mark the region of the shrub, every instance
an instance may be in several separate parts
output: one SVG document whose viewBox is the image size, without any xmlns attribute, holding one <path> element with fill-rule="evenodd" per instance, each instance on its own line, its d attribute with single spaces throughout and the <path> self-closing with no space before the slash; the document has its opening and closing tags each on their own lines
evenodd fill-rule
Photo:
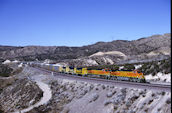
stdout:
<svg viewBox="0 0 172 113">
<path fill-rule="evenodd" d="M 164 96 L 165 94 L 164 90 L 161 94 Z"/>
<path fill-rule="evenodd" d="M 104 106 L 106 106 L 112 103 L 112 101 L 108 101 L 110 100 L 104 102 Z"/>
<path fill-rule="evenodd" d="M 171 99 L 170 98 L 166 100 L 166 104 L 171 104 Z"/>
<path fill-rule="evenodd" d="M 98 86 L 97 88 L 96 86 L 96 90 L 99 90 Z"/>
<path fill-rule="evenodd" d="M 156 96 L 154 95 L 156 94 L 152 93 L 152 97 Z"/>
<path fill-rule="evenodd" d="M 12 76 L 13 75 L 20 73 L 23 69 L 24 68 L 19 68 L 15 70 L 12 72 Z"/>
<path fill-rule="evenodd" d="M 0 113 L 4 113 L 4 111 L 0 109 Z"/>
<path fill-rule="evenodd" d="M 162 110 L 160 109 L 162 108 L 158 108 L 158 111 Z"/>
<path fill-rule="evenodd" d="M 13 71 L 13 69 L 6 65 L 2 64 L 0 64 L 0 76 L 6 77 L 10 76 L 12 71 Z"/>
<path fill-rule="evenodd" d="M 135 68 L 134 64 L 125 64 L 124 66 L 124 70 L 134 70 Z"/>
<path fill-rule="evenodd" d="M 3 89 L 1 87 L 0 90 L 0 95 Z M 1 112 L 0 111 L 0 113 L 1 113 Z"/>
<path fill-rule="evenodd" d="M 143 111 L 148 112 L 148 108 L 147 108 Z"/>
<path fill-rule="evenodd" d="M 111 97 L 117 92 L 115 91 L 107 93 L 107 97 Z"/>
<path fill-rule="evenodd" d="M 145 97 L 147 95 L 144 94 L 141 96 Z"/>
<path fill-rule="evenodd" d="M 103 90 L 106 88 L 103 84 L 102 87 Z"/>
<path fill-rule="evenodd" d="M 154 99 L 149 100 L 148 104 L 150 104 L 154 101 L 153 100 Z"/>
</svg>

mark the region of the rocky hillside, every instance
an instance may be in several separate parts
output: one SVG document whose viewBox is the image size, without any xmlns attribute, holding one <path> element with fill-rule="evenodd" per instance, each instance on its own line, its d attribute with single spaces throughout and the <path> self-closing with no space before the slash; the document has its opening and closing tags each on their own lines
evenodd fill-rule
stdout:
<svg viewBox="0 0 172 113">
<path fill-rule="evenodd" d="M 54 81 L 50 82 L 53 93 L 52 97 L 53 97 L 48 103 L 33 109 L 28 113 L 32 113 L 44 112 L 65 113 L 138 113 L 136 112 L 143 113 L 148 113 L 163 112 L 170 113 L 171 103 L 170 99 L 171 99 L 170 93 L 166 92 L 156 92 L 147 90 L 139 89 L 118 88 L 118 87 L 99 84 L 92 84 L 84 82 L 79 82 L 67 80 L 52 80 Z"/>
<path fill-rule="evenodd" d="M 0 111 L 3 111 L 4 113 L 15 112 L 13 111 L 21 108 L 25 108 L 31 105 L 36 103 L 42 97 L 43 93 L 35 83 L 26 79 L 20 79 L 22 80 L 17 80 L 14 82 L 7 84 L 9 85 L 5 87 L 0 94 Z M 32 103 L 31 101 L 32 99 Z"/>
<path fill-rule="evenodd" d="M 4 46 L 0 46 L 0 58 L 1 60 L 6 59 L 15 59 L 13 58 L 20 60 L 36 60 L 34 59 L 42 60 L 49 59 L 54 60 L 58 62 L 69 59 L 80 59 L 89 60 L 85 62 L 89 62 L 87 63 L 92 62 L 92 60 L 98 64 L 100 63 L 111 64 L 115 63 L 119 61 L 123 61 L 140 60 L 155 58 L 160 58 L 162 59 L 167 57 L 170 56 L 171 46 L 171 35 L 172 34 L 169 33 L 162 35 L 154 35 L 149 37 L 143 38 L 139 38 L 141 39 L 131 41 L 123 40 L 117 40 L 110 42 L 98 42 L 92 45 L 90 45 L 79 47 L 75 47 L 55 46 L 51 46 L 53 47 L 47 46 L 30 46 L 20 47 Z"/>
<path fill-rule="evenodd" d="M 4 88 L 0 94 L 0 111 L 7 113 L 9 112 L 27 109 L 34 106 L 42 100 L 42 98 L 47 97 L 46 93 L 41 91 L 39 88 L 40 86 L 36 84 L 32 81 L 37 81 L 41 82 L 50 86 L 51 94 L 51 98 L 47 102 L 35 107 L 34 107 L 25 113 L 86 113 L 145 113 L 165 113 L 163 112 L 170 113 L 171 111 L 171 92 L 153 91 L 148 89 L 126 88 L 123 86 L 116 86 L 112 85 L 100 84 L 88 82 L 65 79 L 60 78 L 49 73 L 45 73 L 33 68 L 29 67 L 25 67 L 23 73 L 18 76 L 16 80 Z M 49 90 L 44 90 L 47 91 Z"/>
</svg>

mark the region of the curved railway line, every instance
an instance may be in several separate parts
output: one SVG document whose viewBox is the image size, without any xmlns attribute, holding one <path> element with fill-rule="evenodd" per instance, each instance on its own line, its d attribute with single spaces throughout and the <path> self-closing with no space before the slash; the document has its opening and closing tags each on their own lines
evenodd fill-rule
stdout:
<svg viewBox="0 0 172 113">
<path fill-rule="evenodd" d="M 101 84 L 112 85 L 120 87 L 128 88 L 141 89 L 153 90 L 158 91 L 171 92 L 171 85 L 158 84 L 142 83 L 135 82 L 119 81 L 111 80 L 98 78 L 82 77 L 83 76 L 70 75 L 62 73 L 60 73 L 48 70 L 36 67 L 33 67 L 41 71 L 47 72 L 47 73 L 51 74 L 53 72 L 53 75 L 56 77 L 64 79 L 67 79 L 80 81 L 94 83 Z"/>
</svg>

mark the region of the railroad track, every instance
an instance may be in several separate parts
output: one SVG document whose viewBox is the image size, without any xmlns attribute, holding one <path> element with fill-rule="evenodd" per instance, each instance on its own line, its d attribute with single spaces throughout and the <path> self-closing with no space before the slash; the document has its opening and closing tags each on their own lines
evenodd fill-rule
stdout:
<svg viewBox="0 0 172 113">
<path fill-rule="evenodd" d="M 72 75 L 61 73 L 56 72 L 40 68 L 36 67 L 33 68 L 35 68 L 42 71 L 46 72 L 50 74 L 53 72 L 53 75 L 56 77 L 64 79 L 68 79 L 81 81 L 86 82 L 101 84 L 113 85 L 115 86 L 127 88 L 142 89 L 144 89 L 158 91 L 171 92 L 171 85 L 157 84 L 143 83 L 131 82 L 125 81 L 121 81 L 111 80 L 98 78 L 84 77 L 80 76 Z"/>
</svg>

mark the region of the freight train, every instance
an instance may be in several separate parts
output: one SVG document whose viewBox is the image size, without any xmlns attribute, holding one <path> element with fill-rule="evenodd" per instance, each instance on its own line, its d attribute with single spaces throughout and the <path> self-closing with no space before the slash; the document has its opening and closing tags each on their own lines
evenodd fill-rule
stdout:
<svg viewBox="0 0 172 113">
<path fill-rule="evenodd" d="M 107 79 L 115 80 L 126 81 L 137 82 L 146 83 L 145 77 L 144 77 L 143 73 L 139 72 L 141 71 L 135 70 L 117 70 L 101 69 L 92 69 L 82 68 L 70 67 L 66 66 L 66 67 L 54 65 L 52 64 L 47 64 L 35 63 L 31 63 L 30 62 L 31 66 L 35 66 L 39 67 L 52 71 L 60 73 L 64 73 L 74 75 L 84 76 L 91 77 L 97 77 Z"/>
</svg>

